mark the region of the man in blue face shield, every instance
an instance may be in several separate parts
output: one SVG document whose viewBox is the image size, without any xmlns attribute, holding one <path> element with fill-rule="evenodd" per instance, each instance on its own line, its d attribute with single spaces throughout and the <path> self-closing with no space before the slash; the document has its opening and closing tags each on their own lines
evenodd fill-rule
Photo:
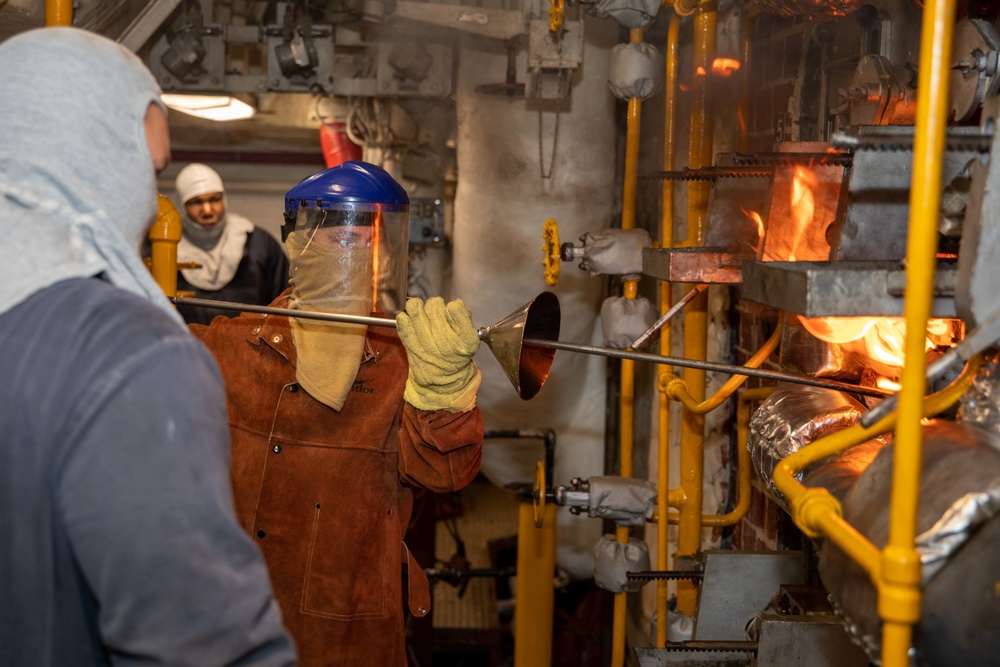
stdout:
<svg viewBox="0 0 1000 667">
<path fill-rule="evenodd" d="M 291 266 L 291 290 L 270 305 L 304 313 L 319 312 L 396 317 L 398 329 L 295 317 L 248 314 L 191 328 L 215 354 L 226 381 L 233 449 L 231 468 L 238 515 L 243 526 L 263 549 L 287 625 L 297 644 L 302 666 L 405 667 L 404 605 L 417 618 L 429 613 L 430 597 L 426 576 L 403 541 L 413 506 L 412 486 L 445 493 L 468 485 L 479 471 L 484 421 L 475 403 L 481 375 L 472 361 L 480 342 L 469 311 L 461 301 L 405 299 L 408 240 L 408 199 L 404 190 L 382 169 L 364 162 L 349 162 L 308 178 L 286 194 L 285 242 Z"/>
<path fill-rule="evenodd" d="M 157 210 L 156 173 L 170 161 L 167 122 L 156 82 L 136 56 L 108 39 L 70 27 L 27 31 L 0 44 L 0 266 L 0 445 L 0 665 L 7 667 L 92 667 L 96 665 L 281 666 L 296 664 L 293 645 L 283 626 L 260 552 L 236 522 L 227 475 L 228 450 L 224 395 L 218 370 L 210 355 L 187 330 L 140 260 L 139 249 Z"/>
</svg>

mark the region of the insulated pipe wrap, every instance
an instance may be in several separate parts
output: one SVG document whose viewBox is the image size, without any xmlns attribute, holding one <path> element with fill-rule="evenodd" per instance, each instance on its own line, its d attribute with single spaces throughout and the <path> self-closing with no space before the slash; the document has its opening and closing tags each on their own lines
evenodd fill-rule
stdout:
<svg viewBox="0 0 1000 667">
<path fill-rule="evenodd" d="M 645 42 L 618 44 L 612 49 L 609 56 L 608 83 L 611 90 L 618 99 L 623 100 L 634 98 L 645 100 L 660 91 L 663 85 L 664 71 L 663 58 L 659 51 L 651 45 Z"/>
<path fill-rule="evenodd" d="M 958 417 L 959 421 L 974 424 L 995 435 L 1000 436 L 1000 353 L 994 351 L 980 370 L 969 389 L 960 399 Z"/>
<path fill-rule="evenodd" d="M 629 538 L 628 543 L 619 543 L 611 536 L 604 534 L 594 546 L 594 579 L 598 586 L 613 593 L 638 592 L 645 582 L 627 579 L 627 574 L 631 572 L 648 571 L 650 566 L 648 547 L 646 543 L 636 538 Z"/>
<path fill-rule="evenodd" d="M 604 345 L 611 348 L 622 349 L 629 348 L 633 342 L 654 324 L 658 318 L 658 312 L 650 300 L 643 297 L 632 299 L 621 297 L 610 297 L 603 302 L 600 313 Z"/>
<path fill-rule="evenodd" d="M 609 476 L 598 476 L 589 478 L 590 506 L 588 512 L 589 517 L 612 520 L 621 526 L 644 526 L 647 519 L 652 518 L 657 496 L 657 488 L 653 483 L 646 480 Z"/>
<path fill-rule="evenodd" d="M 659 9 L 660 0 L 598 0 L 589 11 L 599 18 L 611 18 L 627 29 L 645 28 L 654 20 Z"/>
<path fill-rule="evenodd" d="M 753 464 L 767 491 L 786 511 L 791 511 L 786 500 L 773 485 L 773 472 L 779 462 L 817 439 L 856 424 L 865 410 L 860 403 L 841 392 L 815 387 L 780 384 L 754 414 L 750 423 L 750 436 L 747 444 Z M 808 470 L 796 473 L 796 479 L 802 481 Z"/>
<path fill-rule="evenodd" d="M 922 617 L 914 633 L 919 667 L 994 664 L 1000 652 L 1000 635 L 993 630 L 1000 624 L 1000 597 L 996 593 L 997 572 L 1000 567 L 1000 519 L 995 515 L 1000 477 L 999 438 L 968 424 L 936 420 L 925 426 L 919 512 L 917 519 L 917 546 L 924 564 Z M 820 549 L 819 573 L 838 612 L 845 618 L 849 633 L 877 664 L 881 649 L 881 621 L 877 612 L 877 594 L 868 575 L 831 542 Z M 894 446 L 884 447 L 843 497 L 843 517 L 880 550 L 887 544 Z"/>
</svg>

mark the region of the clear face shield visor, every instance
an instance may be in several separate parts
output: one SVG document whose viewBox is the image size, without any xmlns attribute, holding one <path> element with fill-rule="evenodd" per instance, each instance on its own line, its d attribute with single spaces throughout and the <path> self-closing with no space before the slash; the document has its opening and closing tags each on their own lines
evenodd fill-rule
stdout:
<svg viewBox="0 0 1000 667">
<path fill-rule="evenodd" d="M 290 261 L 293 292 L 300 305 L 309 309 L 366 314 L 374 311 L 394 315 L 404 308 L 407 284 L 408 238 L 408 205 L 395 206 L 350 203 L 327 205 L 321 202 L 305 202 L 294 212 L 287 212 L 282 231 Z"/>
</svg>

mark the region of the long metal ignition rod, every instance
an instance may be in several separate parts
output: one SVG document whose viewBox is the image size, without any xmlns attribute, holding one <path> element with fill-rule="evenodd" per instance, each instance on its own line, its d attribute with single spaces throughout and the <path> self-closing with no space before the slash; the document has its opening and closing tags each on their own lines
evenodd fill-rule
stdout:
<svg viewBox="0 0 1000 667">
<path fill-rule="evenodd" d="M 559 350 L 683 367 L 789 382 L 876 397 L 884 397 L 892 393 L 877 388 L 865 387 L 834 381 L 817 379 L 803 375 L 763 369 L 752 369 L 737 365 L 689 359 L 557 341 L 537 339 L 522 339 L 522 346 Z M 395 319 L 345 314 L 304 311 L 231 302 L 182 297 L 175 297 L 171 299 L 175 304 L 286 316 L 304 319 L 352 323 L 396 328 Z M 486 328 L 481 328 L 478 333 L 481 339 L 486 333 Z"/>
<path fill-rule="evenodd" d="M 762 369 L 753 369 L 737 365 L 667 356 L 557 341 L 550 341 L 538 339 L 523 339 L 523 346 L 538 347 L 654 363 L 680 367 L 722 372 L 737 375 L 756 377 L 800 384 L 882 398 L 893 393 L 873 387 L 864 387 L 847 383 L 813 378 L 808 376 L 785 372 Z"/>
<path fill-rule="evenodd" d="M 301 319 L 310 319 L 335 322 L 343 322 L 396 328 L 396 319 L 346 314 L 305 311 L 232 302 L 183 297 L 174 297 L 170 300 L 177 305 L 185 305 L 255 313 L 270 314 L 293 317 Z"/>
</svg>

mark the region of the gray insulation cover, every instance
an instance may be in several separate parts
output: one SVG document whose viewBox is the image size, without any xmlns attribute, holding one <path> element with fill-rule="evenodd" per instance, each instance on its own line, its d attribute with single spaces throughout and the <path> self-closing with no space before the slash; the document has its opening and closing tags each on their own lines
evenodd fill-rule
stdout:
<svg viewBox="0 0 1000 667">
<path fill-rule="evenodd" d="M 994 665 L 1000 652 L 1000 633 L 994 632 L 1000 621 L 1000 597 L 994 592 L 1000 564 L 1000 521 L 996 515 L 1000 489 L 1000 453 L 995 436 L 967 424 L 936 420 L 925 426 L 916 545 L 924 566 L 922 617 L 915 631 L 919 666 Z M 877 665 L 881 649 L 881 623 L 877 610 L 877 594 L 869 576 L 832 543 L 824 543 L 820 549 L 819 572 L 837 611 L 844 617 L 849 632 Z M 887 544 L 891 502 L 893 446 L 885 447 L 849 489 L 843 499 L 843 517 L 880 550 Z"/>
<path fill-rule="evenodd" d="M 624 100 L 634 97 L 641 99 L 645 99 L 657 93 L 663 87 L 664 71 L 663 57 L 656 48 L 646 42 L 641 43 L 629 43 L 616 45 L 611 51 L 609 57 L 608 82 L 610 88 L 617 98 Z"/>
<path fill-rule="evenodd" d="M 595 583 L 600 587 L 613 593 L 630 592 L 637 592 L 645 582 L 637 580 L 627 580 L 627 572 L 648 571 L 650 566 L 648 547 L 645 542 L 631 537 L 628 543 L 619 543 L 609 535 L 603 535 L 593 548 L 595 564 Z"/>
</svg>

